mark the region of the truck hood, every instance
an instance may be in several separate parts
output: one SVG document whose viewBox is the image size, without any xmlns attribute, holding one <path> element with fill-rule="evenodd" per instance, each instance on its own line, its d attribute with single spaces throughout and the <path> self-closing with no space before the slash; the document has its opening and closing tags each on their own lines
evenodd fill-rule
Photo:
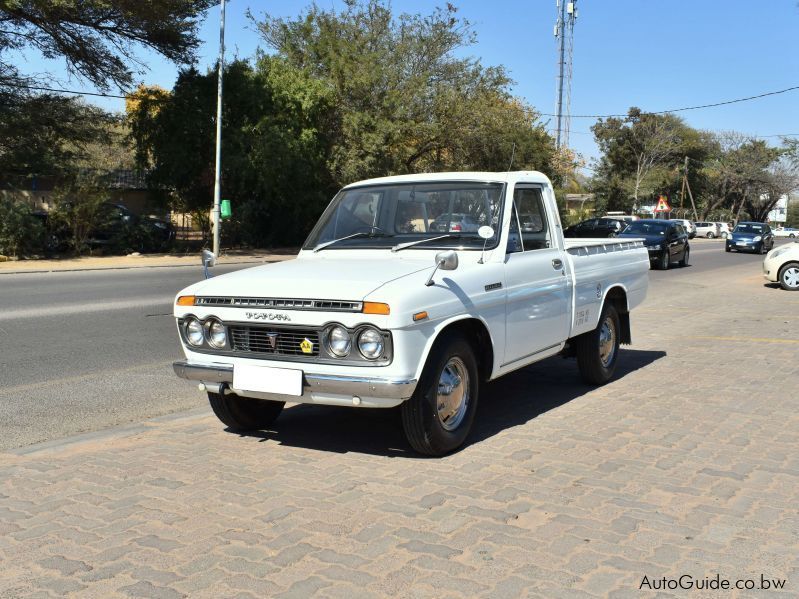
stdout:
<svg viewBox="0 0 799 599">
<path fill-rule="evenodd" d="M 208 279 L 195 284 L 183 292 L 203 296 L 248 297 L 320 299 L 361 301 L 369 294 L 385 284 L 423 270 L 431 271 L 433 267 L 429 260 L 398 259 L 394 260 L 356 259 L 297 259 L 245 269 Z"/>
</svg>

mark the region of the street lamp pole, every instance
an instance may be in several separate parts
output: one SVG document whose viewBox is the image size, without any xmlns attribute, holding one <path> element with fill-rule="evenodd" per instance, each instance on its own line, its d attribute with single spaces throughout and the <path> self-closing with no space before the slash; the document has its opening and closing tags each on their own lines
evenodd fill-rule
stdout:
<svg viewBox="0 0 799 599">
<path fill-rule="evenodd" d="M 220 181 L 221 175 L 220 171 L 221 167 L 221 140 L 223 85 L 224 49 L 225 7 L 225 0 L 220 0 L 220 43 L 218 67 L 217 107 L 216 124 L 215 178 L 214 185 L 214 201 L 212 214 L 213 218 L 213 252 L 215 257 L 219 257 L 220 243 L 220 232 L 221 224 L 220 220 L 221 188 Z"/>
</svg>

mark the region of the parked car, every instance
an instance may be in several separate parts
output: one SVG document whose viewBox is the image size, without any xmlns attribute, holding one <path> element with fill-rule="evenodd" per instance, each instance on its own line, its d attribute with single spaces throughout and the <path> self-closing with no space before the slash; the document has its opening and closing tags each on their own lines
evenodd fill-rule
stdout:
<svg viewBox="0 0 799 599">
<path fill-rule="evenodd" d="M 712 239 L 720 236 L 721 231 L 720 230 L 719 223 L 713 222 L 695 222 L 696 231 L 696 235 L 706 237 Z"/>
<path fill-rule="evenodd" d="M 139 251 L 157 251 L 165 248 L 175 238 L 175 229 L 169 221 L 151 216 L 137 216 L 121 204 L 103 203 L 99 209 L 96 226 L 90 231 L 86 242 L 89 247 L 104 247 L 117 245 L 124 249 L 131 249 Z M 46 231 L 44 245 L 44 250 L 50 253 L 64 251 L 69 247 L 71 236 L 67 226 L 62 223 L 55 223 L 48 212 L 40 210 L 32 213 L 42 221 Z"/>
<path fill-rule="evenodd" d="M 790 227 L 782 227 L 777 229 L 773 229 L 772 231 L 775 238 L 794 238 L 799 237 L 799 229 Z"/>
<path fill-rule="evenodd" d="M 763 272 L 764 276 L 768 281 L 775 282 L 779 282 L 782 288 L 786 290 L 799 291 L 799 242 L 794 242 L 771 250 L 766 256 L 763 263 Z"/>
<path fill-rule="evenodd" d="M 732 231 L 734 227 L 733 227 L 732 223 L 726 222 L 716 222 L 719 228 L 719 236 L 724 239 L 730 236 Z"/>
<path fill-rule="evenodd" d="M 446 213 L 437 217 L 434 221 L 430 223 L 430 231 L 439 232 L 477 232 L 480 226 L 473 216 L 465 213 Z"/>
<path fill-rule="evenodd" d="M 353 183 L 342 190 L 323 213 L 296 259 L 242 270 L 201 281 L 178 292 L 173 312 L 185 359 L 172 364 L 176 375 L 199 383 L 217 417 L 233 431 L 259 430 L 271 426 L 287 402 L 348 406 L 353 409 L 398 407 L 407 441 L 419 453 L 440 456 L 458 449 L 465 441 L 476 418 L 481 384 L 558 353 L 575 357 L 583 380 L 593 385 L 609 382 L 620 358 L 619 343 L 631 343 L 630 311 L 644 301 L 648 286 L 648 255 L 641 245 L 618 240 L 563 240 L 553 186 L 547 177 L 539 172 L 460 173 L 394 176 Z M 486 224 L 476 232 L 397 232 L 398 198 L 412 194 L 422 205 L 458 196 L 483 198 L 469 215 L 476 222 L 486 213 L 498 215 L 498 230 Z M 369 227 L 354 233 L 341 225 L 341 210 L 367 189 L 380 201 L 372 226 L 381 230 L 378 236 Z"/>
<path fill-rule="evenodd" d="M 725 251 L 729 252 L 733 250 L 740 251 L 748 251 L 756 253 L 765 253 L 773 248 L 774 242 L 774 236 L 768 224 L 756 222 L 739 222 L 725 243 Z"/>
<path fill-rule="evenodd" d="M 688 235 L 689 239 L 695 238 L 697 234 L 697 228 L 695 223 L 687 219 L 669 219 L 673 222 L 676 222 L 681 224 L 685 230 Z"/>
<path fill-rule="evenodd" d="M 564 236 L 568 238 L 599 238 L 614 237 L 626 227 L 626 223 L 619 219 L 608 217 L 602 217 L 585 220 L 564 229 Z"/>
<path fill-rule="evenodd" d="M 666 270 L 672 262 L 678 262 L 681 267 L 687 267 L 690 253 L 689 237 L 683 226 L 678 221 L 655 219 L 641 219 L 630 224 L 623 232 L 618 235 L 618 239 L 635 238 L 642 238 L 648 251 L 652 267 L 657 269 Z"/>
</svg>

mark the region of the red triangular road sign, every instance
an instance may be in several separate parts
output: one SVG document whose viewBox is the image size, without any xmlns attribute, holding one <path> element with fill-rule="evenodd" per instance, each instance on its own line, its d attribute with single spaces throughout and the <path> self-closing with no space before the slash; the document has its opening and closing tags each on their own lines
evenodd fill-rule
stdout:
<svg viewBox="0 0 799 599">
<path fill-rule="evenodd" d="M 667 201 L 665 196 L 661 195 L 659 198 L 658 203 L 653 212 L 670 212 L 671 209 Z"/>
</svg>

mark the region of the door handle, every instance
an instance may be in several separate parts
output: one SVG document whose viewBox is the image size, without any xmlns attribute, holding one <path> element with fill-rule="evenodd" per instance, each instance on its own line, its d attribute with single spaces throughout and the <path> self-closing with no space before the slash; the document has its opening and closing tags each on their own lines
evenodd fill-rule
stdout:
<svg viewBox="0 0 799 599">
<path fill-rule="evenodd" d="M 552 261 L 552 265 L 555 270 L 560 270 L 563 268 L 563 264 L 562 260 L 558 259 L 553 259 Z"/>
</svg>

